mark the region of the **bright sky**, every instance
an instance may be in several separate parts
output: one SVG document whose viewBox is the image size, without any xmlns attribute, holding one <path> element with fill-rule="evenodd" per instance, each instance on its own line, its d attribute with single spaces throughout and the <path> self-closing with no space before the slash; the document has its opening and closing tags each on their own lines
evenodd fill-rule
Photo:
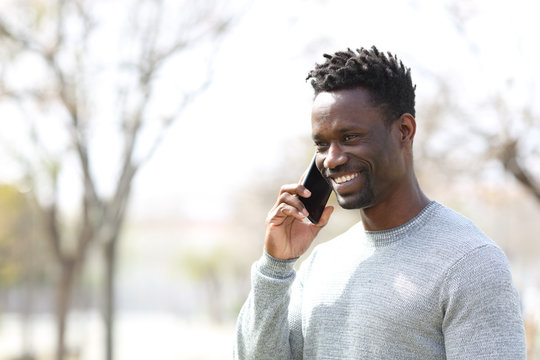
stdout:
<svg viewBox="0 0 540 360">
<path fill-rule="evenodd" d="M 478 1 L 388 0 L 384 1 L 306 0 L 286 0 L 270 1 L 254 0 L 237 26 L 220 47 L 216 63 L 214 83 L 208 91 L 195 102 L 172 129 L 153 159 L 137 176 L 132 206 L 136 214 L 155 213 L 165 215 L 180 212 L 194 217 L 215 218 L 227 212 L 229 198 L 257 179 L 261 169 L 277 167 L 278 160 L 286 158 L 291 142 L 310 135 L 311 86 L 303 80 L 314 63 L 323 61 L 321 53 L 376 44 L 379 49 L 396 53 L 412 70 L 419 100 L 433 96 L 432 75 L 452 77 L 463 99 L 481 98 L 494 89 L 502 88 L 508 77 L 519 76 L 532 82 L 519 84 L 513 101 L 532 101 L 527 91 L 540 77 L 536 64 L 540 63 L 540 54 L 535 37 L 540 31 L 540 26 L 534 17 L 540 8 L 534 0 L 496 1 Z M 458 5 L 471 15 L 463 34 L 449 15 L 447 4 Z M 108 147 L 104 146 L 104 155 L 100 165 L 101 173 L 106 173 L 111 165 L 107 160 Z M 4 125 L 10 119 L 6 109 L 1 109 L 0 120 Z M 64 181 L 68 194 L 64 199 L 68 203 L 70 188 L 73 181 Z"/>
</svg>

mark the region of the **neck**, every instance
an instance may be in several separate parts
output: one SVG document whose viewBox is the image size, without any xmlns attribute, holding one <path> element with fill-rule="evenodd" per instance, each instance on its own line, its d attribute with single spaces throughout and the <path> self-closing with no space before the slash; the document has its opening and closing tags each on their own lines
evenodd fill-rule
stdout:
<svg viewBox="0 0 540 360">
<path fill-rule="evenodd" d="M 408 184 L 405 184 L 401 189 L 375 205 L 367 208 L 361 209 L 361 217 L 365 230 L 372 231 L 387 230 L 402 225 L 416 216 L 430 201 L 428 197 L 422 191 L 414 175 Z"/>
</svg>

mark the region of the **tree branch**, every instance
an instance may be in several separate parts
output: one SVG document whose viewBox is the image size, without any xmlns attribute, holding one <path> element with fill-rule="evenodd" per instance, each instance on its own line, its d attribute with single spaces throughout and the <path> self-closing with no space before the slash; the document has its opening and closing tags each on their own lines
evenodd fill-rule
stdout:
<svg viewBox="0 0 540 360">
<path fill-rule="evenodd" d="M 540 185 L 535 180 L 533 176 L 524 168 L 520 164 L 518 160 L 517 149 L 518 141 L 515 139 L 508 142 L 501 147 L 501 151 L 499 155 L 499 159 L 507 171 L 514 176 L 515 179 L 520 183 L 540 202 Z"/>
</svg>

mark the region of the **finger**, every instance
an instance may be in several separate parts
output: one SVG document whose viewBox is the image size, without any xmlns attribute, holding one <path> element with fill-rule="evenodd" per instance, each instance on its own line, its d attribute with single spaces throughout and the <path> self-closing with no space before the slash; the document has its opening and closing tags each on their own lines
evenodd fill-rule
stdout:
<svg viewBox="0 0 540 360">
<path fill-rule="evenodd" d="M 298 196 L 299 195 L 293 195 L 289 193 L 285 193 L 280 196 L 279 203 L 284 203 L 289 205 L 293 207 L 298 211 L 301 213 L 305 214 L 307 217 L 308 213 L 308 212 L 304 204 Z"/>
<path fill-rule="evenodd" d="M 303 220 L 309 214 L 305 208 L 299 209 L 289 204 L 285 203 L 280 203 L 275 209 L 272 213 L 270 217 L 270 222 L 274 222 L 273 219 L 279 220 L 277 222 L 281 223 L 288 217 L 292 217 L 299 220 Z"/>
<path fill-rule="evenodd" d="M 287 193 L 294 195 L 299 195 L 303 197 L 308 197 L 312 194 L 311 193 L 306 187 L 301 184 L 290 184 L 286 185 L 283 185 L 280 190 L 280 195 Z"/>
<path fill-rule="evenodd" d="M 279 197 L 277 205 L 281 203 L 286 203 L 292 206 L 298 210 L 299 211 L 307 215 L 309 213 L 308 212 L 304 204 L 298 195 L 293 195 L 289 193 L 284 193 Z"/>
</svg>

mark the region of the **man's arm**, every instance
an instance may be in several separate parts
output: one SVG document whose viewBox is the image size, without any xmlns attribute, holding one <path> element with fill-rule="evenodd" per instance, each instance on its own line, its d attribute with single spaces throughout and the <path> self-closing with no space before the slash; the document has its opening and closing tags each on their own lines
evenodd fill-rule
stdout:
<svg viewBox="0 0 540 360">
<path fill-rule="evenodd" d="M 293 359 L 293 352 L 301 355 L 301 349 L 292 349 L 289 339 L 290 335 L 289 316 L 290 290 L 296 275 L 294 268 L 295 260 L 284 260 L 276 259 L 265 253 L 252 267 L 252 289 L 239 315 L 237 326 L 237 335 L 234 351 L 234 359 Z"/>
<path fill-rule="evenodd" d="M 509 265 L 503 252 L 495 246 L 487 245 L 476 249 L 461 259 L 450 269 L 445 282 L 441 300 L 445 313 L 443 324 L 443 329 L 447 359 L 480 359 L 517 360 L 526 359 L 526 350 L 524 329 L 519 297 L 513 285 Z"/>
<path fill-rule="evenodd" d="M 333 208 L 328 206 L 324 211 L 318 224 L 304 222 L 307 212 L 303 204 L 296 196 L 310 197 L 310 192 L 300 184 L 282 186 L 277 201 L 270 211 L 266 220 L 265 253 L 252 267 L 252 289 L 240 313 L 237 324 L 237 335 L 233 359 L 301 359 L 302 353 L 300 310 L 290 313 L 291 291 L 294 297 L 293 306 L 296 310 L 300 304 L 301 290 L 290 291 L 295 277 L 294 263 L 309 247 L 321 228 L 328 222 Z"/>
</svg>

